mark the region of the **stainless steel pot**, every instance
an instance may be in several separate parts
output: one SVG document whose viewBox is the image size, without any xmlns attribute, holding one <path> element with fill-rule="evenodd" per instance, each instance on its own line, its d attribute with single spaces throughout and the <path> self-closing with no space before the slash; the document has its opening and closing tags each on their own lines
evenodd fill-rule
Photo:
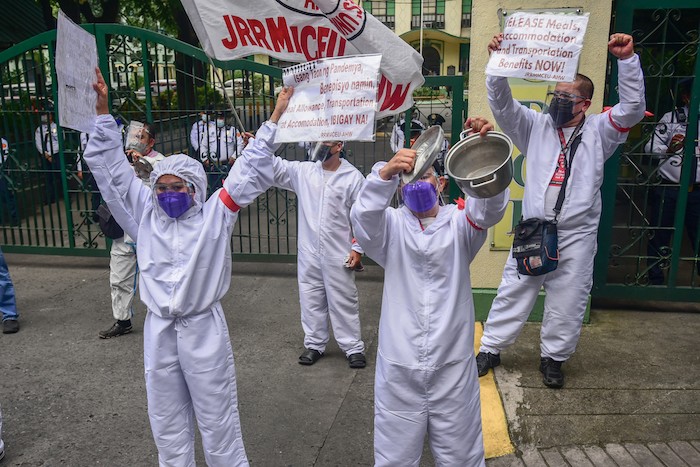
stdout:
<svg viewBox="0 0 700 467">
<path fill-rule="evenodd" d="M 445 159 L 445 167 L 448 174 L 466 195 L 476 198 L 489 198 L 501 193 L 510 185 L 513 174 L 513 165 L 512 160 L 513 144 L 508 136 L 500 132 L 490 131 L 482 138 L 478 133 L 470 135 L 456 143 L 448 152 Z"/>
</svg>

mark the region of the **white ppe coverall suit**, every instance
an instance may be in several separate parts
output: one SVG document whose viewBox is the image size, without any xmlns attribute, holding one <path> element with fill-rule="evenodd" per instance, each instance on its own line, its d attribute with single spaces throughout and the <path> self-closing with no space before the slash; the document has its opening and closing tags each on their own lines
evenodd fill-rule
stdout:
<svg viewBox="0 0 700 467">
<path fill-rule="evenodd" d="M 133 302 L 136 291 L 138 279 L 138 272 L 136 254 L 136 246 L 134 240 L 126 234 L 122 237 L 113 240 L 110 250 L 110 287 L 113 319 L 125 321 L 130 319 L 133 315 Z M 166 157 L 157 151 L 151 150 L 148 155 L 142 157 L 154 167 Z M 139 179 L 134 172 L 135 177 L 150 188 L 149 182 Z"/>
<path fill-rule="evenodd" d="M 531 311 L 540 289 L 543 285 L 546 293 L 541 333 L 541 356 L 561 362 L 567 360 L 575 351 L 593 280 L 594 259 L 597 248 L 597 233 L 601 211 L 600 189 L 603 181 L 605 162 L 627 138 L 628 129 L 636 124 L 644 117 L 645 101 L 643 76 L 638 55 L 618 61 L 620 102 L 604 113 L 586 117 L 581 130 L 582 138 L 572 163 L 564 201 L 558 220 L 559 263 L 556 270 L 540 276 L 518 275 L 511 249 L 497 294 L 492 304 L 482 337 L 480 351 L 497 354 L 515 341 Z M 562 146 L 558 132 L 550 116 L 525 107 L 513 98 L 506 78 L 487 76 L 487 92 L 490 106 L 497 123 L 526 157 L 527 175 L 523 197 L 522 214 L 524 218 L 552 219 L 554 214 L 551 209 L 545 210 L 545 194 L 555 172 Z"/>
<path fill-rule="evenodd" d="M 352 249 L 362 254 L 362 250 L 353 240 L 350 218 L 350 209 L 355 200 L 364 181 L 363 175 L 345 159 L 340 159 L 340 166 L 324 183 L 324 171 L 321 161 L 312 162 L 288 161 L 276 156 L 273 161 L 275 186 L 295 192 L 298 200 L 298 279 L 302 327 L 305 333 L 304 344 L 305 348 L 324 352 L 330 336 L 328 324 L 329 318 L 338 347 L 347 355 L 364 352 L 359 314 L 359 303 L 354 271 L 344 266 L 345 258 Z"/>
<path fill-rule="evenodd" d="M 474 355 L 474 311 L 471 289 L 469 265 L 486 239 L 486 229 L 499 221 L 505 212 L 509 191 L 488 199 L 467 199 L 465 210 L 453 205 L 441 206 L 435 220 L 424 231 L 418 218 L 406 207 L 396 209 L 388 207 L 398 184 L 398 176 L 386 182 L 378 175 L 385 162 L 378 162 L 368 177 L 350 213 L 356 238 L 368 256 L 385 269 L 385 275 L 379 332 L 375 382 L 374 452 L 376 466 L 419 466 L 426 433 L 437 466 L 484 466 L 484 453 L 481 426 L 479 385 Z"/>
<path fill-rule="evenodd" d="M 194 205 L 177 218 L 170 218 L 159 205 L 155 193 L 135 177 L 124 155 L 117 126 L 111 116 L 99 115 L 84 157 L 96 179 L 102 195 L 119 224 L 137 243 L 137 255 L 140 272 L 140 297 L 148 309 L 144 327 L 144 360 L 149 416 L 161 466 L 194 466 L 194 417 L 201 432 L 206 461 L 209 466 L 248 466 L 240 428 L 233 352 L 220 300 L 229 288 L 231 277 L 230 235 L 238 216 L 239 206 L 246 206 L 271 185 L 273 141 L 276 125 L 266 122 L 258 132 L 258 138 L 251 142 L 221 189 L 206 200 L 206 176 L 200 162 L 181 154 L 171 156 L 159 163 L 151 174 L 151 184 L 164 174 L 174 175 L 195 186 Z"/>
</svg>

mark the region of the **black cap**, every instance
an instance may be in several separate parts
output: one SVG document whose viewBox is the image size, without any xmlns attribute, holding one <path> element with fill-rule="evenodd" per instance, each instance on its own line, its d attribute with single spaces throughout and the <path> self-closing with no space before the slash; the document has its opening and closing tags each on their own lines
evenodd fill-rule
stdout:
<svg viewBox="0 0 700 467">
<path fill-rule="evenodd" d="M 437 125 L 441 126 L 445 122 L 445 118 L 441 115 L 437 113 L 433 113 L 429 115 L 428 114 L 427 121 L 430 126 Z"/>
</svg>

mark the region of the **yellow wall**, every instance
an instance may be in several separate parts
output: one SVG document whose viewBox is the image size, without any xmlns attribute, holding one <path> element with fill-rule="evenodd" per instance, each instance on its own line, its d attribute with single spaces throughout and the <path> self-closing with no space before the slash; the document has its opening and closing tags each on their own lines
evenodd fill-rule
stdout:
<svg viewBox="0 0 700 467">
<path fill-rule="evenodd" d="M 560 1 L 542 0 L 536 3 L 528 0 L 474 0 L 472 6 L 472 18 L 470 60 L 469 114 L 485 116 L 493 120 L 486 97 L 484 72 L 488 58 L 487 46 L 492 37 L 501 31 L 498 12 L 500 8 L 509 12 L 524 9 L 534 9 L 559 8 L 563 6 Z M 608 57 L 607 46 L 611 21 L 612 0 L 583 0 L 575 3 L 590 15 L 579 67 L 580 71 L 590 77 L 594 83 L 596 90 L 591 107 L 594 114 L 602 109 L 604 83 Z M 508 256 L 508 251 L 489 251 L 490 241 L 487 241 L 472 265 L 472 286 L 476 288 L 492 288 L 498 286 L 503 268 Z"/>
</svg>

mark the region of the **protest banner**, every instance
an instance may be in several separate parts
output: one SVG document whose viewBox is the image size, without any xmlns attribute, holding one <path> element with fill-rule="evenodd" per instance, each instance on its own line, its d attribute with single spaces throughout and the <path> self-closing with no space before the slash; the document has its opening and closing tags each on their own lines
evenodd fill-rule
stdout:
<svg viewBox="0 0 700 467">
<path fill-rule="evenodd" d="M 375 116 L 376 112 L 380 55 L 370 55 L 322 59 L 286 68 L 283 72 L 284 86 L 294 86 L 294 93 L 285 112 L 279 120 L 275 142 L 328 141 L 337 140 L 374 141 Z"/>
<path fill-rule="evenodd" d="M 570 82 L 574 80 L 587 26 L 589 14 L 578 15 L 564 14 L 536 14 L 519 12 L 507 17 L 504 26 L 501 49 L 492 53 L 486 68 L 486 75 L 555 81 Z"/>
<path fill-rule="evenodd" d="M 264 54 L 288 61 L 307 62 L 328 57 L 337 57 L 381 53 L 381 75 L 378 90 L 378 106 L 376 118 L 380 118 L 398 113 L 413 106 L 413 91 L 425 81 L 421 72 L 423 60 L 420 54 L 370 14 L 350 0 L 257 0 L 253 8 L 249 0 L 181 0 L 205 52 L 211 57 L 220 60 L 232 60 L 255 54 Z"/>
<path fill-rule="evenodd" d="M 56 53 L 56 71 L 58 86 L 58 99 L 59 121 L 61 126 L 88 133 L 93 130 L 96 117 L 96 95 L 92 87 L 95 80 L 95 69 L 98 63 L 96 41 L 94 36 L 70 20 L 60 9 L 57 24 Z"/>
</svg>

